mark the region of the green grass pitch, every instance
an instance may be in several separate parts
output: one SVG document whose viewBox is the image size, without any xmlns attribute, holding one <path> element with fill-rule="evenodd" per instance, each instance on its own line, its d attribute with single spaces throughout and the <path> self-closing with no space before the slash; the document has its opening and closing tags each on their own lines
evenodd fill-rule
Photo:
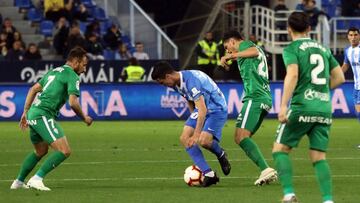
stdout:
<svg viewBox="0 0 360 203">
<path fill-rule="evenodd" d="M 87 127 L 81 122 L 60 122 L 68 138 L 73 154 L 60 166 L 46 177 L 45 184 L 53 190 L 49 192 L 42 192 L 31 190 L 19 190 L 13 191 L 9 189 L 11 182 L 17 175 L 20 164 L 27 153 L 33 149 L 26 132 L 21 132 L 16 122 L 0 122 L 0 202 L 6 203 L 12 202 L 108 202 L 216 202 L 267 203 L 280 202 L 282 195 L 280 183 L 258 187 L 253 184 L 260 172 L 233 141 L 233 136 L 235 121 L 230 119 L 223 130 L 222 146 L 228 151 L 233 170 L 229 176 L 224 176 L 214 155 L 204 152 L 212 168 L 216 170 L 220 176 L 220 184 L 207 188 L 188 187 L 182 179 L 184 169 L 193 163 L 179 143 L 179 136 L 185 121 L 124 121 L 94 122 L 93 126 Z M 329 151 L 327 156 L 332 170 L 335 202 L 340 203 L 355 203 L 360 201 L 360 150 L 355 147 L 360 141 L 360 125 L 356 119 L 335 119 L 333 124 Z M 320 192 L 314 175 L 314 171 L 308 157 L 307 139 L 303 139 L 299 147 L 291 154 L 295 176 L 294 181 L 297 196 L 302 203 L 312 203 L 321 202 Z M 254 137 L 270 164 L 273 165 L 271 154 L 271 148 L 277 126 L 277 120 L 267 119 Z"/>
</svg>

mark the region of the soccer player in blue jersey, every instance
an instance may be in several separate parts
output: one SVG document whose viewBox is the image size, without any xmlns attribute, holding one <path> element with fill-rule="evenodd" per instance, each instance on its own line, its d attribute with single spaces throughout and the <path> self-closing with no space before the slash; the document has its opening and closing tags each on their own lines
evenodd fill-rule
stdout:
<svg viewBox="0 0 360 203">
<path fill-rule="evenodd" d="M 352 27 L 348 29 L 347 34 L 348 39 L 350 43 L 350 46 L 346 47 L 344 53 L 344 61 L 342 67 L 341 67 L 344 73 L 348 70 L 351 65 L 354 77 L 354 90 L 353 95 L 356 114 L 359 121 L 360 121 L 360 32 L 358 28 Z M 360 149 L 360 145 L 358 145 L 359 150 Z"/>
<path fill-rule="evenodd" d="M 181 135 L 180 140 L 189 155 L 196 165 L 200 168 L 203 173 L 204 177 L 202 184 L 203 187 L 207 187 L 220 181 L 217 175 L 210 167 L 206 161 L 199 146 L 203 147 L 216 155 L 220 163 L 223 172 L 226 176 L 230 173 L 231 167 L 226 153 L 219 144 L 221 137 L 222 129 L 227 119 L 227 105 L 223 94 L 213 80 L 203 72 L 197 70 L 179 71 L 175 71 L 173 67 L 168 62 L 159 62 L 155 65 L 151 77 L 160 84 L 172 88 L 187 100 L 191 114 L 186 122 Z"/>
</svg>

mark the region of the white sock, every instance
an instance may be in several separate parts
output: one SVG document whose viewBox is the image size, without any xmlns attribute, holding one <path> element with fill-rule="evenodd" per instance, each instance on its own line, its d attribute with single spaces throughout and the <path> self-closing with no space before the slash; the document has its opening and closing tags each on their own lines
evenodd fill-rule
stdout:
<svg viewBox="0 0 360 203">
<path fill-rule="evenodd" d="M 294 196 L 296 195 L 293 193 L 289 193 L 285 195 L 284 196 L 284 200 L 289 200 Z"/>
<path fill-rule="evenodd" d="M 335 203 L 331 200 L 328 200 L 323 203 Z"/>
<path fill-rule="evenodd" d="M 214 171 L 209 171 L 211 172 L 206 173 L 205 176 L 212 177 L 216 176 L 215 175 Z"/>
<path fill-rule="evenodd" d="M 34 174 L 33 179 L 41 181 L 43 180 L 43 178 L 37 175 L 35 175 Z"/>
</svg>

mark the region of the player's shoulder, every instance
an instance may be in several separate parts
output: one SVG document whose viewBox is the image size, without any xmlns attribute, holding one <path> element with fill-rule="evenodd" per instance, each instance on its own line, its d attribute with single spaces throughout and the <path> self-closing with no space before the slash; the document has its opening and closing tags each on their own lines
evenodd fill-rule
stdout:
<svg viewBox="0 0 360 203">
<path fill-rule="evenodd" d="M 351 45 L 349 45 L 345 47 L 344 50 L 344 54 L 346 54 L 349 50 L 351 47 Z"/>
</svg>

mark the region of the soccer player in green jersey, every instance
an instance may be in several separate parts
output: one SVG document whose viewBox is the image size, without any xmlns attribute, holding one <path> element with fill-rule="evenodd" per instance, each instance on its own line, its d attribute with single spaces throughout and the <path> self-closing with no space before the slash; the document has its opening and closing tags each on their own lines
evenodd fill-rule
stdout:
<svg viewBox="0 0 360 203">
<path fill-rule="evenodd" d="M 21 167 L 18 175 L 10 187 L 11 189 L 28 188 L 34 188 L 43 191 L 51 190 L 43 184 L 43 178 L 51 171 L 65 160 L 70 154 L 70 147 L 62 129 L 55 119 L 59 115 L 59 110 L 65 103 L 68 99 L 71 107 L 76 114 L 89 126 L 92 122 L 92 118 L 83 114 L 78 99 L 80 93 L 79 88 L 79 75 L 86 70 L 87 61 L 86 52 L 81 48 L 74 48 L 69 53 L 66 64 L 49 71 L 44 76 L 41 80 L 31 87 L 26 98 L 24 109 L 20 122 L 20 126 L 23 130 L 30 126 L 30 138 L 35 150 L 27 155 Z M 55 151 L 50 154 L 36 173 L 25 185 L 24 180 L 33 169 L 43 156 L 47 154 L 49 146 Z M 37 93 L 39 93 L 38 99 L 35 99 Z"/>
<path fill-rule="evenodd" d="M 227 69 L 227 60 L 237 60 L 238 65 L 243 82 L 245 95 L 243 99 L 243 106 L 237 119 L 235 135 L 235 143 L 240 146 L 245 153 L 257 166 L 261 172 L 259 178 L 255 181 L 254 185 L 262 185 L 265 183 L 269 183 L 277 179 L 277 172 L 272 168 L 268 164 L 264 158 L 262 153 L 257 145 L 252 138 L 260 126 L 264 118 L 268 113 L 272 106 L 272 99 L 270 91 L 268 76 L 268 68 L 266 58 L 264 52 L 252 42 L 243 40 L 239 32 L 235 31 L 229 31 L 223 37 L 224 47 L 227 52 L 227 54 L 221 58 L 221 65 Z"/>
<path fill-rule="evenodd" d="M 289 203 L 298 201 L 295 195 L 292 180 L 292 167 L 289 155 L 292 148 L 297 146 L 303 136 L 306 134 L 309 139 L 309 153 L 311 161 L 316 172 L 316 176 L 319 183 L 323 201 L 325 203 L 333 203 L 331 175 L 329 166 L 326 160 L 326 153 L 328 146 L 330 128 L 332 121 L 332 109 L 330 95 L 330 89 L 334 88 L 341 84 L 345 81 L 343 73 L 338 63 L 329 50 L 317 42 L 308 37 L 308 33 L 311 29 L 308 16 L 302 12 L 293 12 L 288 19 L 288 31 L 293 41 L 283 50 L 283 58 L 287 71 L 284 81 L 284 87 L 280 111 L 278 114 L 278 119 L 281 123 L 277 131 L 276 140 L 273 147 L 273 156 L 283 190 L 284 195 L 283 202 Z"/>
</svg>

